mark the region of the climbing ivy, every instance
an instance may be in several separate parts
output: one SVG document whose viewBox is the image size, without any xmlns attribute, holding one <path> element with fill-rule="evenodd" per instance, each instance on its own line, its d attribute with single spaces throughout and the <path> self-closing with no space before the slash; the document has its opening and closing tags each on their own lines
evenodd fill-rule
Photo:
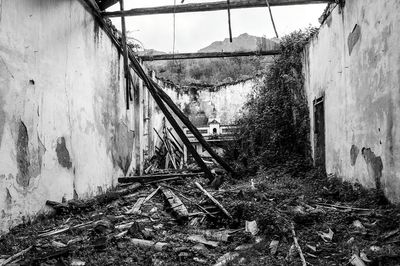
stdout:
<svg viewBox="0 0 400 266">
<path fill-rule="evenodd" d="M 244 108 L 243 114 L 237 121 L 239 128 L 236 134 L 237 142 L 227 148 L 226 157 L 246 169 L 255 170 L 284 162 L 294 157 L 304 159 L 309 158 L 309 113 L 303 86 L 305 81 L 302 72 L 302 54 L 305 46 L 317 31 L 314 27 L 294 32 L 282 38 L 280 45 L 281 54 L 275 57 L 274 61 L 266 70 L 263 79 L 254 87 Z"/>
</svg>

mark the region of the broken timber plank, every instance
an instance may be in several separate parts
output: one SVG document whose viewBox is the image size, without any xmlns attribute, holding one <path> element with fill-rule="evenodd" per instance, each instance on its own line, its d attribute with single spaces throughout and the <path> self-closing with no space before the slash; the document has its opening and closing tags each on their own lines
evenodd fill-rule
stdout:
<svg viewBox="0 0 400 266">
<path fill-rule="evenodd" d="M 166 185 L 162 185 L 163 187 L 167 187 L 168 188 L 176 191 L 180 196 L 181 197 L 188 201 L 189 202 L 195 205 L 202 211 L 206 214 L 214 218 L 215 218 L 215 216 L 209 212 L 203 207 L 190 199 L 183 195 L 181 192 L 174 188 Z"/>
<path fill-rule="evenodd" d="M 143 204 L 150 200 L 161 188 L 159 185 L 153 192 L 146 197 L 143 203 Z"/>
<path fill-rule="evenodd" d="M 174 173 L 170 174 L 150 175 L 137 176 L 127 177 L 122 177 L 118 178 L 118 182 L 121 183 L 125 183 L 140 182 L 147 183 L 147 182 L 159 180 L 168 178 L 173 177 L 178 177 L 182 178 L 185 177 L 189 177 L 194 176 L 201 175 L 204 173 Z"/>
<path fill-rule="evenodd" d="M 233 219 L 233 218 L 230 214 L 215 198 L 208 192 L 197 182 L 195 182 L 195 184 L 210 200 L 225 214 L 228 218 Z"/>
<path fill-rule="evenodd" d="M 60 203 L 52 201 L 46 201 L 46 205 L 51 207 L 58 212 L 71 212 L 80 211 L 86 209 L 93 209 L 96 203 L 105 204 L 133 192 L 142 185 L 137 181 L 129 182 L 132 183 L 128 187 L 118 190 L 108 192 L 104 194 L 99 195 L 95 197 L 85 201 L 75 200 L 71 200 L 66 203 Z"/>
<path fill-rule="evenodd" d="M 193 3 L 180 5 L 172 5 L 155 7 L 137 8 L 124 11 L 102 12 L 103 16 L 113 17 L 130 16 L 152 15 L 161 14 L 181 13 L 194 12 L 216 11 L 221 10 L 228 10 L 228 3 L 225 1 L 220 1 L 216 2 Z M 270 6 L 280 6 L 297 5 L 312 4 L 331 3 L 335 0 L 269 0 Z M 267 4 L 265 0 L 231 0 L 229 6 L 230 9 L 246 8 L 267 7 Z"/>
<path fill-rule="evenodd" d="M 129 110 L 130 104 L 130 100 L 129 96 L 130 92 L 130 79 L 131 81 L 130 73 L 129 62 L 126 39 L 126 35 L 125 18 L 123 15 L 121 18 L 122 37 L 121 35 L 121 37 L 123 52 L 124 70 L 125 78 L 126 104 L 126 109 Z M 124 10 L 124 0 L 119 0 L 120 4 L 120 9 L 122 13 Z"/>
<path fill-rule="evenodd" d="M 144 202 L 146 198 L 144 197 L 140 197 L 136 202 L 132 208 L 131 210 L 130 208 L 130 210 L 125 213 L 127 214 L 136 214 L 140 212 L 140 209 Z"/>
<path fill-rule="evenodd" d="M 199 243 L 201 243 L 208 246 L 215 247 L 213 248 L 218 247 L 219 242 L 213 241 L 206 240 L 204 236 L 200 235 L 192 235 L 188 237 L 188 240 Z"/>
<path fill-rule="evenodd" d="M 230 52 L 211 52 L 189 53 L 180 53 L 170 54 L 148 55 L 140 56 L 140 59 L 144 61 L 149 61 L 172 60 L 196 59 L 213 58 L 220 58 L 235 57 L 258 56 L 270 56 L 277 55 L 281 53 L 278 48 L 274 50 L 256 51 Z"/>
<path fill-rule="evenodd" d="M 170 177 L 172 178 L 168 178 L 151 181 L 145 183 L 147 184 L 150 184 L 163 182 L 167 182 L 177 180 L 182 178 L 180 177 Z"/>
<path fill-rule="evenodd" d="M 29 246 L 29 247 L 13 255 L 7 259 L 1 262 L 0 261 L 0 266 L 6 265 L 15 260 L 23 256 L 33 248 L 33 246 Z"/>
<path fill-rule="evenodd" d="M 165 188 L 161 188 L 161 190 L 171 206 L 172 209 L 175 213 L 179 219 L 184 219 L 182 220 L 188 219 L 189 214 L 187 209 L 186 207 L 180 199 L 169 189 L 164 187 Z"/>
<path fill-rule="evenodd" d="M 159 242 L 155 242 L 147 240 L 133 238 L 132 240 L 131 238 L 131 242 L 133 245 L 145 248 L 152 248 L 156 250 L 157 251 L 162 251 L 168 247 L 170 245 L 167 243 Z"/>
<path fill-rule="evenodd" d="M 156 189 L 146 197 L 140 197 L 136 202 L 132 208 L 132 209 L 126 212 L 126 214 L 135 214 L 140 213 L 140 209 L 143 204 L 144 204 L 154 196 L 160 189 L 160 187 L 159 187 Z"/>
</svg>

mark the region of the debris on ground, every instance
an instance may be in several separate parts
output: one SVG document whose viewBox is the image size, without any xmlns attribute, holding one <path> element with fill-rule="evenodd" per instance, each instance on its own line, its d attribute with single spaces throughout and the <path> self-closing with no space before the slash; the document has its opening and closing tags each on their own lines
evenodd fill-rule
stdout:
<svg viewBox="0 0 400 266">
<path fill-rule="evenodd" d="M 139 182 L 123 184 L 116 190 L 86 201 L 74 200 L 64 203 L 47 201 L 54 211 L 51 216 L 39 217 L 34 222 L 13 228 L 9 233 L 0 237 L 0 265 L 103 265 L 339 265 L 400 265 L 400 209 L 382 200 L 374 190 L 368 190 L 332 177 L 328 178 L 315 169 L 301 172 L 285 167 L 272 168 L 257 175 L 239 180 L 227 179 L 219 190 L 214 190 L 200 174 L 167 181 L 149 176 L 148 182 L 144 177 Z"/>
</svg>

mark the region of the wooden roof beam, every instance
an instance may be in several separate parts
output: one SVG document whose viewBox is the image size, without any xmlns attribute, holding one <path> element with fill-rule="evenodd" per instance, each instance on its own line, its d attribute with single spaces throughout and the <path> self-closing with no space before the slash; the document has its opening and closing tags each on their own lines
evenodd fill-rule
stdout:
<svg viewBox="0 0 400 266">
<path fill-rule="evenodd" d="M 193 53 L 186 53 L 164 54 L 140 56 L 138 57 L 144 61 L 149 61 L 170 60 L 190 59 L 211 58 L 234 57 L 255 56 L 268 56 L 280 54 L 280 50 L 269 50 L 267 51 L 260 51 L 238 52 L 215 52 Z"/>
<path fill-rule="evenodd" d="M 214 2 L 194 3 L 179 5 L 174 6 L 174 5 L 155 7 L 137 8 L 124 11 L 102 12 L 104 16 L 112 17 L 129 16 L 153 15 L 160 14 L 180 13 L 195 12 L 214 11 L 223 10 L 227 10 L 228 6 L 227 1 L 222 1 L 218 2 Z M 280 6 L 297 5 L 312 4 L 331 3 L 335 0 L 269 0 L 270 6 Z M 247 8 L 263 7 L 267 7 L 266 0 L 230 0 L 230 9 Z"/>
</svg>

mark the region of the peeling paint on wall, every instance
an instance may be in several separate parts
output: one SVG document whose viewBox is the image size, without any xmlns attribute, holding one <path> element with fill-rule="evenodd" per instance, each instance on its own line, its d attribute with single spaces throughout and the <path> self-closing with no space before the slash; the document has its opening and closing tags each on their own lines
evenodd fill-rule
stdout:
<svg viewBox="0 0 400 266">
<path fill-rule="evenodd" d="M 320 93 L 322 87 L 327 95 L 326 108 L 326 142 L 326 168 L 328 173 L 333 173 L 342 178 L 354 182 L 359 182 L 367 188 L 380 188 L 392 203 L 400 203 L 400 173 L 399 169 L 400 147 L 398 143 L 400 128 L 398 113 L 400 113 L 399 88 L 400 67 L 399 63 L 400 53 L 398 48 L 399 38 L 399 31 L 395 31 L 400 20 L 400 2 L 396 0 L 386 0 L 384 5 L 380 1 L 368 0 L 355 0 L 346 2 L 346 6 L 339 15 L 337 7 L 331 14 L 333 18 L 330 26 L 324 23 L 315 37 L 311 40 L 304 54 L 304 64 L 305 88 L 310 106 L 310 113 L 312 118 L 312 101 Z M 314 139 L 311 134 L 310 139 L 313 146 Z M 356 147 L 351 147 L 352 143 L 359 149 L 358 156 Z M 312 128 L 314 121 L 311 119 L 310 123 Z"/>
<path fill-rule="evenodd" d="M 8 188 L 6 188 L 6 201 L 7 207 L 11 208 L 12 202 L 12 197 Z"/>
<path fill-rule="evenodd" d="M 134 137 L 133 132 L 129 130 L 127 126 L 123 123 L 118 123 L 116 126 L 115 138 L 113 147 L 112 154 L 114 164 L 118 165 L 125 175 L 127 174 L 130 165 L 132 160 L 132 154 L 134 141 Z"/>
<path fill-rule="evenodd" d="M 350 161 L 352 166 L 354 166 L 356 162 L 359 152 L 359 148 L 355 145 L 353 144 L 350 150 Z"/>
<path fill-rule="evenodd" d="M 64 167 L 68 169 L 69 169 L 72 167 L 72 163 L 70 157 L 68 149 L 66 147 L 65 138 L 63 137 L 61 137 L 57 139 L 57 144 L 56 151 L 59 164 Z"/>
<path fill-rule="evenodd" d="M 348 43 L 349 55 L 351 55 L 353 49 L 356 44 L 359 40 L 361 35 L 361 27 L 357 24 L 356 24 L 353 29 L 351 33 L 349 34 L 348 39 Z"/>
<path fill-rule="evenodd" d="M 366 147 L 362 148 L 362 154 L 367 165 L 367 168 L 369 176 L 375 181 L 376 188 L 377 190 L 381 190 L 381 181 L 383 166 L 383 164 L 380 156 L 376 156 L 371 150 L 370 148 L 364 148 Z"/>
<path fill-rule="evenodd" d="M 39 172 L 41 172 L 42 164 L 43 157 L 46 151 L 46 149 L 44 145 L 38 135 L 38 160 Z"/>
<path fill-rule="evenodd" d="M 22 121 L 19 122 L 18 133 L 18 137 L 16 146 L 17 154 L 17 163 L 18 169 L 19 171 L 17 175 L 17 179 L 16 179 L 19 185 L 23 186 L 24 188 L 28 186 L 30 177 L 29 172 L 29 168 L 30 164 L 29 157 L 28 143 L 29 141 L 27 129 L 25 125 Z"/>
</svg>

